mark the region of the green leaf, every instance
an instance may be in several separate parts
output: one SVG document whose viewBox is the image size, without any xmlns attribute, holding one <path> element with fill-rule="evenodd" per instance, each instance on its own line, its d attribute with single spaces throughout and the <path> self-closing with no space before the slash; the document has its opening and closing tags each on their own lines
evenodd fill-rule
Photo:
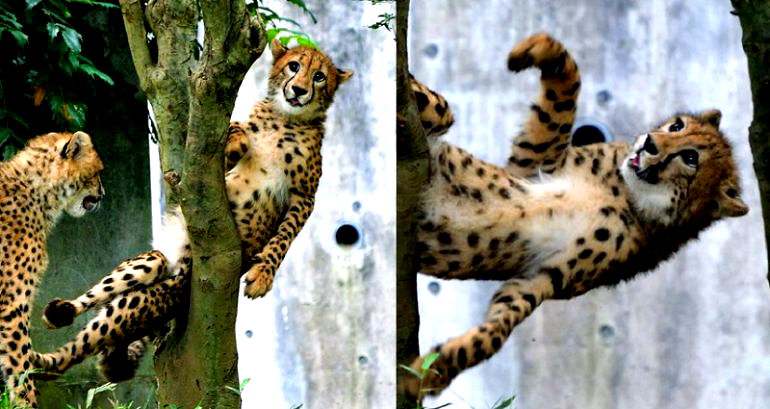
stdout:
<svg viewBox="0 0 770 409">
<path fill-rule="evenodd" d="M 511 396 L 510 398 L 506 399 L 499 400 L 494 404 L 492 409 L 501 409 L 512 408 L 512 404 L 515 398 L 515 396 Z"/>
<path fill-rule="evenodd" d="M 99 6 L 107 8 L 118 8 L 120 7 L 116 4 L 98 1 L 86 0 L 67 0 L 68 2 L 75 3 L 82 3 L 90 5 Z"/>
<path fill-rule="evenodd" d="M 43 0 L 26 0 L 28 10 L 33 8 Z"/>
<path fill-rule="evenodd" d="M 50 22 L 46 25 L 49 36 L 49 38 L 52 40 L 56 38 L 60 31 L 60 24 Z"/>
<path fill-rule="evenodd" d="M 400 364 L 399 366 L 403 369 L 409 372 L 413 375 L 419 379 L 421 379 L 423 378 L 423 374 L 419 371 L 406 365 Z"/>
<path fill-rule="evenodd" d="M 0 128 L 0 145 L 4 144 L 10 137 L 12 133 L 11 129 L 5 128 Z"/>
<path fill-rule="evenodd" d="M 79 66 L 79 69 L 89 75 L 93 78 L 97 78 L 102 80 L 110 85 L 114 85 L 113 80 L 109 76 L 92 65 L 87 63 L 84 63 Z"/>
<path fill-rule="evenodd" d="M 437 352 L 433 352 L 427 355 L 422 363 L 421 368 L 423 371 L 427 371 L 439 357 L 441 355 Z"/>
<path fill-rule="evenodd" d="M 4 147 L 3 152 L 3 160 L 9 160 L 15 155 L 16 151 L 17 151 L 15 147 L 10 144 L 9 144 Z"/>
<path fill-rule="evenodd" d="M 69 48 L 73 52 L 79 54 L 81 51 L 81 36 L 78 32 L 73 29 L 69 27 L 63 27 L 62 35 L 65 43 Z"/>
</svg>

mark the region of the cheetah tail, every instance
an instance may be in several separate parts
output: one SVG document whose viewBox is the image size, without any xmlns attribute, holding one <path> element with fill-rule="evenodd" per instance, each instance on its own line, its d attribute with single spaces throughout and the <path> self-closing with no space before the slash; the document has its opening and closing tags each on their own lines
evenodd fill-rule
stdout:
<svg viewBox="0 0 770 409">
<path fill-rule="evenodd" d="M 164 214 L 161 231 L 159 235 L 153 238 L 153 248 L 162 252 L 165 256 L 168 262 L 167 271 L 172 275 L 176 275 L 183 260 L 190 257 L 190 242 L 185 219 L 180 207 L 177 206 L 170 209 Z"/>
</svg>

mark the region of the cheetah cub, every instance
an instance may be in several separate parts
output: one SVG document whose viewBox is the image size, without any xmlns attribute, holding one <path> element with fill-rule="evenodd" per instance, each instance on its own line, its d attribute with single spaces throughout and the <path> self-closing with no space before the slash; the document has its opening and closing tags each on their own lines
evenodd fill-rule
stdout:
<svg viewBox="0 0 770 409">
<path fill-rule="evenodd" d="M 30 376 L 20 376 L 26 371 L 34 368 L 29 330 L 30 311 L 40 278 L 46 270 L 48 261 L 46 247 L 47 235 L 63 212 L 78 218 L 97 209 L 104 193 L 100 178 L 103 165 L 91 142 L 91 138 L 85 132 L 51 133 L 33 138 L 25 148 L 8 161 L 0 163 L 0 246 L 2 253 L 0 264 L 0 335 L 2 339 L 0 359 L 7 388 L 18 403 L 37 408 L 35 385 Z"/>
<path fill-rule="evenodd" d="M 447 279 L 504 280 L 492 299 L 484 323 L 431 349 L 440 355 L 422 384 L 414 377 L 403 384 L 406 394 L 420 400 L 425 393 L 438 394 L 463 370 L 483 362 L 498 351 L 516 326 L 546 299 L 570 299 L 597 287 L 613 285 L 653 269 L 718 219 L 745 215 L 749 210 L 740 197 L 740 184 L 728 141 L 719 130 L 721 112 L 712 110 L 697 114 L 676 114 L 649 132 L 638 136 L 635 143 L 601 143 L 578 147 L 569 146 L 569 135 L 575 116 L 580 80 L 577 65 L 561 44 L 543 33 L 523 40 L 509 53 L 508 68 L 517 72 L 533 66 L 541 70 L 541 93 L 521 134 L 514 139 L 511 154 L 505 168 L 487 163 L 459 148 L 429 135 L 431 163 L 430 182 L 423 192 L 418 235 L 421 273 Z M 452 117 L 443 98 L 414 80 L 412 84 L 426 133 L 451 123 Z M 412 367 L 419 370 L 423 356 L 412 363 Z"/>
<path fill-rule="evenodd" d="M 231 122 L 225 153 L 226 161 L 226 185 L 231 207 L 242 239 L 246 287 L 245 294 L 251 298 L 262 296 L 271 289 L 275 273 L 294 239 L 307 220 L 313 208 L 315 195 L 321 175 L 321 150 L 326 112 L 332 103 L 337 87 L 352 77 L 352 72 L 336 68 L 329 57 L 314 49 L 302 46 L 288 49 L 275 39 L 271 46 L 274 61 L 270 76 L 267 98 L 255 105 L 246 123 Z"/>
</svg>

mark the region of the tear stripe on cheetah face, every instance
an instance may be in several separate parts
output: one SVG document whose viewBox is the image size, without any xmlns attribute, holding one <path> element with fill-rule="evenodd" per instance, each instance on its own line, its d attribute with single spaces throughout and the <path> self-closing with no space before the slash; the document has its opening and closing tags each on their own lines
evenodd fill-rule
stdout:
<svg viewBox="0 0 770 409">
<path fill-rule="evenodd" d="M 6 384 L 12 398 L 17 398 L 19 403 L 36 408 L 36 389 L 31 377 L 19 377 L 24 372 L 33 368 L 29 332 L 29 313 L 37 288 L 37 283 L 47 269 L 47 255 L 46 246 L 48 233 L 62 213 L 67 212 L 74 216 L 81 216 L 87 212 L 95 210 L 104 193 L 99 176 L 103 166 L 88 135 L 82 132 L 73 133 L 51 133 L 34 138 L 10 160 L 0 163 L 0 244 L 3 259 L 0 265 L 0 276 L 4 278 L 0 307 L 0 336 L 4 339 L 0 359 Z"/>
<path fill-rule="evenodd" d="M 338 69 L 326 55 L 312 48 L 302 46 L 288 49 L 276 37 L 271 44 L 271 49 L 274 61 L 269 81 L 268 95 L 279 110 L 289 116 L 300 118 L 312 118 L 324 113 L 331 104 L 338 86 L 352 76 L 351 72 Z"/>
<path fill-rule="evenodd" d="M 406 394 L 419 400 L 427 392 L 437 395 L 462 371 L 491 357 L 501 348 L 513 329 L 546 299 L 569 299 L 601 286 L 613 285 L 653 269 L 716 220 L 746 214 L 747 208 L 741 200 L 737 172 L 727 143 L 718 129 L 719 111 L 707 111 L 701 114 L 675 116 L 650 132 L 655 145 L 641 143 L 646 153 L 636 157 L 639 148 L 622 143 L 604 143 L 579 147 L 563 146 L 558 160 L 546 159 L 534 166 L 535 159 L 523 166 L 503 168 L 480 160 L 461 149 L 441 141 L 432 141 L 429 185 L 423 194 L 418 230 L 418 248 L 422 273 L 444 278 L 498 280 L 505 281 L 492 299 L 486 320 L 478 326 L 434 348 L 440 355 L 435 365 L 439 373 L 429 372 L 424 381 L 431 391 L 420 390 L 420 380 L 407 377 L 401 385 Z M 635 200 L 631 189 L 640 189 L 638 183 L 674 186 L 674 196 L 667 196 L 673 219 L 668 221 L 655 208 L 651 213 L 643 200 Z M 537 154 L 549 152 L 553 144 L 536 145 L 530 141 L 523 148 Z M 521 59 L 526 62 L 528 50 L 537 48 L 524 47 Z M 420 370 L 421 358 L 412 362 L 412 368 Z M 629 175 L 629 163 L 639 168 Z M 547 41 L 548 37 L 536 36 L 535 41 Z M 538 174 L 550 174 L 554 177 L 535 178 Z M 537 173 L 527 173 L 530 164 Z"/>
</svg>

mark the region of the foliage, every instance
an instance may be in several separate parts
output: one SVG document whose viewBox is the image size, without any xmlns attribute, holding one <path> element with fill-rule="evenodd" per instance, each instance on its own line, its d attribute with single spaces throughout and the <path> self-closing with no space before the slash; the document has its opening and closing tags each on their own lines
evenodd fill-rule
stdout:
<svg viewBox="0 0 770 409">
<path fill-rule="evenodd" d="M 302 25 L 295 20 L 284 16 L 281 16 L 269 7 L 263 5 L 263 0 L 257 0 L 247 4 L 247 8 L 251 15 L 259 15 L 266 27 L 267 41 L 269 43 L 277 36 L 283 45 L 288 45 L 292 40 L 296 41 L 297 45 L 318 49 L 317 43 L 306 33 L 301 31 Z M 309 9 L 303 0 L 285 0 L 290 4 L 300 9 L 307 16 L 312 20 L 313 24 L 317 23 L 317 19 L 313 12 Z M 291 29 L 287 27 L 293 27 L 296 29 Z"/>
<path fill-rule="evenodd" d="M 380 28 L 384 28 L 388 31 L 392 31 L 393 25 L 395 18 L 395 14 L 386 12 L 378 15 L 378 20 L 374 23 L 366 27 L 375 30 Z M 367 1 L 374 5 L 390 3 L 394 2 L 394 0 L 357 0 L 360 1 Z"/>
<path fill-rule="evenodd" d="M 0 145 L 4 160 L 8 158 L 24 145 L 32 133 L 41 132 L 37 126 L 40 122 L 68 130 L 82 129 L 86 123 L 87 107 L 78 96 L 85 87 L 92 88 L 106 84 L 113 85 L 113 80 L 93 63 L 84 47 L 83 37 L 76 27 L 79 15 L 97 8 L 118 8 L 114 4 L 91 0 L 26 0 L 26 2 L 0 2 L 0 46 L 6 55 L 0 63 L 3 82 L 0 86 Z"/>
</svg>

